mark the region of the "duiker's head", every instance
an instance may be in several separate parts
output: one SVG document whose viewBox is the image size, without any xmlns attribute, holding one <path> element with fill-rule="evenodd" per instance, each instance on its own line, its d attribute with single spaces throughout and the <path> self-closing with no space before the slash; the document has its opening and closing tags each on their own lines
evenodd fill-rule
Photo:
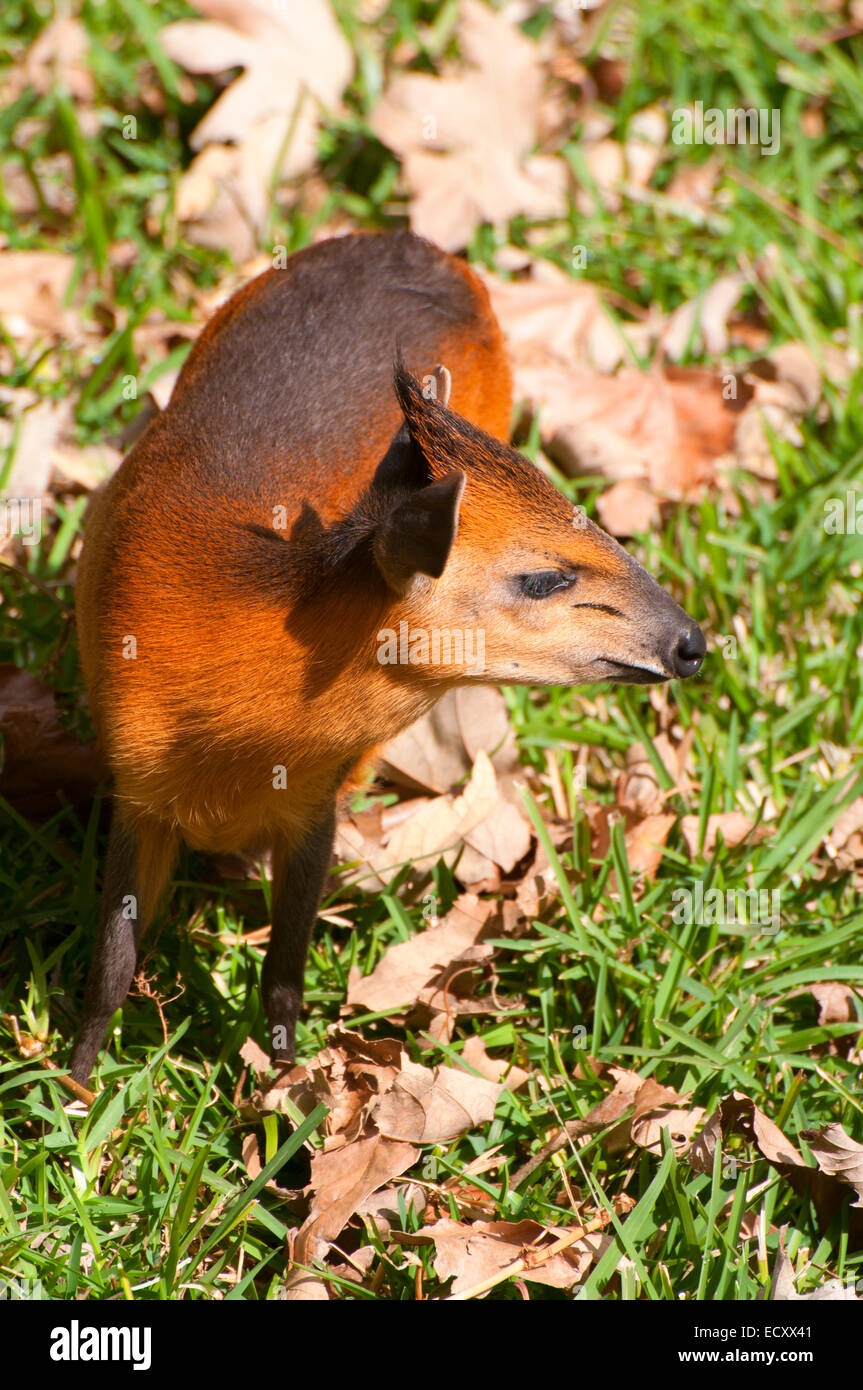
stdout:
<svg viewBox="0 0 863 1390">
<path fill-rule="evenodd" d="M 645 683 L 690 676 L 699 670 L 706 648 L 700 629 L 621 546 L 577 510 L 532 463 L 423 393 L 413 378 L 399 365 L 395 384 L 406 421 L 374 477 L 378 520 L 373 539 L 373 557 L 393 596 L 379 660 L 393 663 L 393 675 L 444 683 L 475 679 L 496 683 L 581 684 L 606 680 Z"/>
</svg>

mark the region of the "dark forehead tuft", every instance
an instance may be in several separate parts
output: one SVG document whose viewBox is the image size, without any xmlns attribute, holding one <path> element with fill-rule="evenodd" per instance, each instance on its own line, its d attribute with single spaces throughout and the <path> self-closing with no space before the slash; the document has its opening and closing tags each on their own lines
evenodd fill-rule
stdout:
<svg viewBox="0 0 863 1390">
<path fill-rule="evenodd" d="M 505 505 L 509 497 L 533 508 L 538 513 L 536 520 L 565 520 L 569 503 L 537 467 L 514 449 L 491 436 L 434 399 L 426 397 L 415 379 L 398 360 L 395 369 L 395 386 L 400 404 L 412 436 L 420 446 L 433 472 L 438 475 L 455 467 L 464 468 L 470 481 Z"/>
</svg>

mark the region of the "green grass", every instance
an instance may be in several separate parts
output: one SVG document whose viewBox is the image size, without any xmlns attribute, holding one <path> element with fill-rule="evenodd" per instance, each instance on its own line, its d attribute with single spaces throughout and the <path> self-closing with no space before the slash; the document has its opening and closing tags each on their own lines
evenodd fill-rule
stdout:
<svg viewBox="0 0 863 1390">
<path fill-rule="evenodd" d="M 598 1136 L 549 1160 L 516 1189 L 510 1178 L 565 1120 L 588 1113 L 608 1084 L 572 1076 L 585 1051 L 687 1093 L 709 1111 L 734 1088 L 752 1097 L 790 1136 L 832 1120 L 863 1136 L 863 1103 L 857 1066 L 826 1050 L 843 1027 L 819 1025 L 808 983 L 836 978 L 860 989 L 863 904 L 851 880 L 813 855 L 845 802 L 863 793 L 860 584 L 863 538 L 824 533 L 824 502 L 863 482 L 861 370 L 840 391 L 827 380 L 825 418 L 804 421 L 802 448 L 776 442 L 777 494 L 729 517 L 715 497 L 674 512 L 661 532 L 634 546 L 640 558 L 714 637 L 746 632 L 732 658 L 715 645 L 699 679 L 656 698 L 641 690 L 506 692 L 523 762 L 542 771 L 551 749 L 574 811 L 574 846 L 557 861 L 558 892 L 525 937 L 498 942 L 498 992 L 524 1001 L 518 1013 L 460 1027 L 451 1048 L 421 1053 L 425 1063 L 443 1062 L 474 1028 L 490 1051 L 530 1070 L 529 1087 L 500 1101 L 492 1124 L 425 1152 L 422 1178 L 441 1183 L 496 1145 L 502 1167 L 472 1180 L 500 1218 L 567 1226 L 573 1217 L 562 1177 L 592 1210 L 626 1193 L 637 1205 L 615 1224 L 616 1243 L 587 1279 L 581 1297 L 754 1300 L 767 1285 L 781 1225 L 792 1259 L 809 1252 L 802 1288 L 863 1275 L 860 1254 L 849 1253 L 845 1214 L 820 1236 L 811 1206 L 740 1142 L 738 1167 L 698 1176 L 672 1152 L 607 1154 Z M 153 1001 L 132 996 L 101 1066 L 99 1098 L 87 1117 L 67 1113 L 67 1097 L 35 1059 L 23 1064 L 8 1026 L 0 1071 L 0 1278 L 34 1279 L 51 1298 L 274 1298 L 285 1276 L 285 1240 L 296 1219 L 278 1195 L 247 1178 L 240 1151 L 249 1126 L 235 1106 L 242 1040 L 265 1035 L 255 987 L 262 953 L 241 938 L 268 918 L 258 885 L 209 881 L 207 862 L 190 854 L 142 962 L 153 988 L 166 1003 L 167 1042 Z M 817 353 L 841 329 L 859 346 L 863 264 L 836 248 L 836 237 L 856 246 L 862 211 L 863 39 L 804 52 L 797 41 L 828 21 L 774 0 L 654 0 L 630 12 L 630 77 L 613 116 L 616 136 L 648 101 L 734 106 L 748 100 L 781 110 L 783 144 L 775 157 L 729 148 L 716 217 L 700 228 L 658 198 L 587 218 L 575 214 L 541 229 L 540 252 L 564 266 L 573 243 L 592 248 L 587 274 L 604 290 L 670 311 L 727 271 L 776 247 L 772 273 L 748 301 L 777 343 L 800 337 Z M 170 211 L 172 190 L 189 157 L 186 137 L 215 94 L 196 78 L 197 102 L 183 102 L 171 64 L 155 60 L 149 7 L 123 0 L 83 4 L 102 128 L 85 137 L 72 103 L 59 92 L 22 96 L 0 115 L 0 145 L 38 181 L 40 159 L 71 152 L 77 209 L 18 221 L 0 199 L 0 231 L 13 247 L 71 250 L 93 314 L 109 314 L 101 349 L 38 349 L 17 361 L 11 382 L 53 397 L 74 392 L 80 441 L 116 437 L 137 409 L 121 396 L 124 373 L 147 383 L 129 329 L 155 307 L 174 319 L 189 314 L 188 284 L 212 285 L 228 267 L 222 257 L 185 244 Z M 60 1066 L 67 1056 L 95 924 L 106 827 L 104 803 L 65 805 L 39 826 L 0 806 L 0 1011 L 42 1040 Z M 589 797 L 608 801 L 628 745 L 656 737 L 663 715 L 694 735 L 695 793 L 668 802 L 681 815 L 775 807 L 777 830 L 767 841 L 690 858 L 676 826 L 655 884 L 634 895 L 618 829 L 607 863 L 592 862 L 573 750 L 591 745 Z M 43 676 L 78 734 L 88 730 L 70 617 L 72 562 L 82 517 L 73 497 L 61 499 L 23 573 L 0 572 L 0 657 Z M 345 114 L 321 136 L 324 206 L 289 218 L 275 204 L 271 231 L 294 250 L 340 210 L 361 226 L 400 225 L 395 158 L 369 135 L 367 114 L 385 76 L 367 32 L 344 0 L 336 7 L 361 61 Z M 332 878 L 327 904 L 354 923 L 350 930 L 321 923 L 309 959 L 299 1055 L 312 1056 L 339 1015 L 351 966 L 367 971 L 421 919 L 421 901 L 398 883 L 382 898 Z M 697 880 L 713 888 L 759 887 L 781 892 L 781 925 L 775 935 L 671 922 L 675 890 Z M 386 54 L 419 36 L 421 68 L 451 52 L 455 7 L 394 0 L 385 20 Z M 332 1278 L 332 1297 L 414 1299 L 416 1273 L 374 1235 L 381 1273 L 374 1287 Z M 304 1182 L 303 1139 L 282 1116 L 266 1122 L 267 1171 L 289 1187 Z M 11 0 L 4 12 L 7 52 L 32 39 L 44 22 L 34 4 Z M 765 1212 L 768 1260 L 738 1234 L 743 1218 Z M 803 137 L 799 113 L 814 98 L 824 99 L 824 135 Z M 145 75 L 162 89 L 166 113 L 155 117 L 136 97 Z M 672 147 L 657 186 L 709 147 Z M 139 248 L 135 265 L 118 270 L 107 248 L 127 237 Z M 138 114 L 143 136 L 131 149 L 117 132 L 129 109 Z M 418 1246 L 426 1294 L 440 1292 L 429 1246 Z M 23 149 L 7 151 L 16 126 L 36 116 L 41 124 Z M 475 236 L 470 256 L 487 261 L 499 238 L 486 227 Z M 445 909 L 458 889 L 442 863 L 433 886 Z M 590 510 L 599 486 L 560 482 Z M 161 226 L 146 223 L 153 195 L 166 195 Z M 539 230 L 517 220 L 509 236 L 518 245 Z M 371 1036 L 398 1031 L 384 1021 L 359 1021 Z M 727 174 L 735 167 L 762 186 L 763 197 Z M 174 2 L 158 6 L 160 21 L 186 12 Z M 578 126 L 565 155 L 579 168 Z M 569 1297 L 531 1284 L 536 1299 Z M 612 1278 L 622 1251 L 633 1268 Z M 491 1297 L 519 1298 L 511 1282 Z"/>
</svg>

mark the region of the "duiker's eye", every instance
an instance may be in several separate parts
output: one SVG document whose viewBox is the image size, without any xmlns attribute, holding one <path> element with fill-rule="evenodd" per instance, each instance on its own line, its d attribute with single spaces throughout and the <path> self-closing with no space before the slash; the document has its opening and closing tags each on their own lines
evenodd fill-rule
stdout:
<svg viewBox="0 0 863 1390">
<path fill-rule="evenodd" d="M 559 590 L 571 587 L 575 582 L 575 574 L 552 570 L 524 574 L 517 577 L 517 583 L 522 594 L 532 599 L 544 599 Z"/>
</svg>

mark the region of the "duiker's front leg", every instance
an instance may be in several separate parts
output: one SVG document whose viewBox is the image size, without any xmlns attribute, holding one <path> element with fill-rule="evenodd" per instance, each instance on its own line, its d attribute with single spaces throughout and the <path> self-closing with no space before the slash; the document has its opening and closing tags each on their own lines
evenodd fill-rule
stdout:
<svg viewBox="0 0 863 1390">
<path fill-rule="evenodd" d="M 303 999 L 304 969 L 308 947 L 316 920 L 318 907 L 331 858 L 335 828 L 335 808 L 333 804 L 300 845 L 289 850 L 280 842 L 275 842 L 273 856 L 272 919 L 270 944 L 262 968 L 262 995 L 268 1022 L 271 1052 L 274 1058 L 290 1062 L 294 1061 L 296 1025 Z"/>
<path fill-rule="evenodd" d="M 82 1016 L 70 1063 L 69 1074 L 82 1085 L 87 1083 L 111 1018 L 127 997 L 136 966 L 138 942 L 151 917 L 169 877 L 176 854 L 177 843 L 170 831 L 151 820 L 126 822 L 115 805 L 112 818 L 96 941 L 85 989 Z"/>
</svg>

